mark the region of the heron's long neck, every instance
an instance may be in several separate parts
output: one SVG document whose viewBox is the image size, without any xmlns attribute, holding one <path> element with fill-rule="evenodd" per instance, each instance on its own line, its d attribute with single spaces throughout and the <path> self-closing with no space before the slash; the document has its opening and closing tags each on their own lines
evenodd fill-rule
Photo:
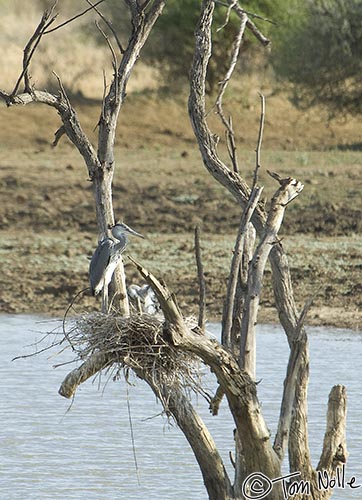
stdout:
<svg viewBox="0 0 362 500">
<path fill-rule="evenodd" d="M 123 251 L 126 248 L 127 244 L 127 237 L 125 234 L 121 234 L 118 238 L 117 236 L 118 242 L 114 245 L 113 249 L 114 253 L 118 253 Z"/>
</svg>

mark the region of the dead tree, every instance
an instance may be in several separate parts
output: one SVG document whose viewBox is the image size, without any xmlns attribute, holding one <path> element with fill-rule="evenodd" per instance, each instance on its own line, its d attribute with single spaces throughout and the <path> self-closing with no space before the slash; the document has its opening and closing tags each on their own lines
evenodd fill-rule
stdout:
<svg viewBox="0 0 362 500">
<path fill-rule="evenodd" d="M 137 0 L 124 0 L 130 14 L 132 28 L 130 38 L 124 48 L 111 24 L 103 15 L 97 6 L 105 0 L 100 0 L 94 3 L 88 0 L 90 7 L 78 15 L 59 25 L 54 26 L 57 16 L 55 10 L 57 1 L 49 10 L 45 11 L 38 26 L 24 49 L 23 68 L 12 92 L 0 91 L 0 96 L 5 102 L 7 106 L 24 105 L 35 102 L 44 104 L 54 108 L 60 116 L 62 124 L 55 134 L 54 145 L 56 145 L 64 134 L 68 137 L 78 150 L 85 162 L 90 180 L 93 186 L 96 213 L 100 239 L 107 236 L 109 226 L 114 224 L 114 214 L 112 200 L 112 185 L 115 167 L 114 150 L 115 135 L 120 111 L 126 95 L 127 84 L 134 66 L 151 31 L 165 4 L 165 0 L 154 0 L 151 5 L 148 1 L 142 3 Z M 111 30 L 115 39 L 116 49 L 103 30 L 99 27 L 109 47 L 112 58 L 113 76 L 108 88 L 105 82 L 104 95 L 98 126 L 98 147 L 96 151 L 83 130 L 77 114 L 69 99 L 59 76 L 55 75 L 59 85 L 59 93 L 55 94 L 35 88 L 31 81 L 30 68 L 31 62 L 42 39 L 88 12 L 93 9 Z M 129 315 L 129 306 L 127 297 L 123 262 L 121 261 L 115 274 L 114 290 L 120 298 L 119 307 L 124 314 Z"/>
<path fill-rule="evenodd" d="M 249 187 L 241 175 L 236 152 L 236 141 L 231 118 L 226 118 L 223 109 L 223 94 L 233 73 L 246 28 L 264 45 L 270 44 L 236 0 L 227 0 L 225 30 L 232 9 L 240 17 L 240 27 L 233 47 L 229 70 L 221 84 L 215 107 L 225 127 L 229 159 L 224 163 L 218 152 L 218 138 L 210 130 L 207 120 L 205 86 L 208 63 L 212 52 L 211 29 L 215 5 L 212 0 L 203 0 L 198 24 L 195 31 L 195 49 L 190 78 L 189 113 L 204 165 L 211 175 L 233 195 L 240 208 L 240 224 L 231 265 L 223 318 L 222 344 L 204 335 L 204 300 L 201 292 L 199 325 L 190 324 L 181 313 L 175 296 L 167 287 L 140 264 L 133 261 L 143 279 L 153 288 L 163 311 L 163 318 L 141 314 L 129 315 L 123 279 L 123 302 L 119 314 L 109 315 L 95 313 L 75 319 L 73 328 L 67 336 L 82 363 L 65 378 L 59 391 L 62 396 L 71 397 L 81 383 L 100 371 L 114 367 L 130 368 L 150 386 L 163 405 L 166 413 L 174 418 L 188 440 L 198 462 L 210 500 L 226 500 L 248 498 L 266 498 L 273 500 L 285 499 L 285 490 L 295 498 L 321 500 L 331 497 L 330 489 L 319 489 L 318 472 L 332 477 L 347 458 L 345 437 L 346 393 L 343 386 L 333 386 L 329 397 L 326 429 L 321 457 L 316 470 L 311 463 L 308 441 L 307 408 L 307 389 L 309 374 L 308 339 L 303 325 L 309 305 L 299 314 L 295 303 L 287 257 L 277 236 L 287 207 L 302 192 L 303 184 L 292 177 L 282 178 L 277 173 L 269 173 L 279 184 L 267 212 L 259 202 L 261 189 L 258 185 L 264 109 L 262 109 L 253 185 Z M 55 107 L 64 123 L 56 133 L 56 143 L 64 132 L 76 146 L 85 160 L 93 185 L 100 233 L 104 235 L 113 219 L 111 187 L 114 170 L 113 150 L 116 124 L 130 73 L 142 47 L 165 3 L 160 0 L 141 4 L 136 0 L 125 0 L 131 12 L 133 31 L 125 50 L 117 39 L 121 60 L 118 65 L 116 52 L 110 44 L 115 75 L 104 99 L 99 124 L 98 152 L 94 150 L 84 133 L 59 78 L 59 95 L 37 90 L 30 84 L 29 65 L 41 38 L 56 28 L 49 28 L 56 21 L 52 9 L 45 14 L 24 52 L 23 70 L 12 93 L 1 92 L 1 96 L 8 105 L 40 102 Z M 277 432 L 272 440 L 259 403 L 255 378 L 255 330 L 265 266 L 268 258 L 271 264 L 276 307 L 289 344 L 290 352 L 286 373 Z M 208 366 L 217 378 L 219 388 L 214 398 L 208 402 L 216 415 L 221 398 L 225 395 L 235 426 L 235 441 L 234 478 L 230 477 L 210 433 L 191 403 L 188 391 L 190 387 L 206 396 L 196 377 L 198 359 Z M 281 482 L 281 467 L 288 448 L 290 474 Z M 202 267 L 198 251 L 199 278 L 202 285 Z M 22 81 L 25 89 L 18 92 Z"/>
</svg>

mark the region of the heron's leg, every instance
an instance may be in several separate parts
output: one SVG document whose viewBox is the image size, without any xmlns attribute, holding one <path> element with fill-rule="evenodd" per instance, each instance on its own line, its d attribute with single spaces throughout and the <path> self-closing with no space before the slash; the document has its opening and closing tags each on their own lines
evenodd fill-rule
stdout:
<svg viewBox="0 0 362 500">
<path fill-rule="evenodd" d="M 108 286 L 105 282 L 102 291 L 102 312 L 106 314 L 109 312 L 108 297 Z"/>
</svg>

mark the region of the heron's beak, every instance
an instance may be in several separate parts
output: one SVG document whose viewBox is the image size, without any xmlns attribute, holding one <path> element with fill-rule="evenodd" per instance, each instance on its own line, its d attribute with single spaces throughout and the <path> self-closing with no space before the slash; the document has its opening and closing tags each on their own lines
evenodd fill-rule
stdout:
<svg viewBox="0 0 362 500">
<path fill-rule="evenodd" d="M 136 236 L 140 238 L 145 239 L 145 237 L 141 234 L 133 230 L 132 230 L 128 232 L 130 233 L 128 234 L 130 234 L 134 236 Z"/>
</svg>

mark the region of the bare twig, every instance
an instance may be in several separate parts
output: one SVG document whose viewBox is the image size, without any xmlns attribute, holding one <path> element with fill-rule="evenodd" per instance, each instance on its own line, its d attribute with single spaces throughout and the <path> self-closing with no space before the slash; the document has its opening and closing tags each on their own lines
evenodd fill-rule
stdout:
<svg viewBox="0 0 362 500">
<path fill-rule="evenodd" d="M 232 118 L 233 117 L 229 116 L 228 124 L 228 128 L 225 132 L 227 149 L 228 149 L 228 153 L 233 165 L 233 168 L 234 172 L 239 173 L 239 169 L 237 155 L 237 149 L 235 141 L 235 136 L 233 128 Z"/>
<path fill-rule="evenodd" d="M 111 42 L 109 38 L 105 32 L 102 29 L 97 21 L 95 21 L 95 24 L 97 28 L 100 32 L 106 41 L 111 53 L 112 57 L 112 64 L 114 71 L 115 85 L 116 91 L 118 88 L 117 82 L 118 80 L 118 64 L 116 54 Z"/>
<path fill-rule="evenodd" d="M 223 111 L 222 99 L 235 68 L 240 50 L 240 47 L 245 29 L 247 19 L 246 15 L 242 16 L 238 32 L 233 43 L 231 58 L 228 70 L 224 78 L 220 83 L 219 90 L 215 104 L 217 112 L 226 130 L 227 144 L 230 158 L 232 162 L 234 171 L 238 173 L 238 163 L 236 153 L 235 137 L 231 118 L 227 120 Z"/>
<path fill-rule="evenodd" d="M 236 4 L 237 0 L 233 0 L 233 1 L 228 7 L 225 20 L 222 26 L 220 26 L 217 30 L 218 32 L 222 30 L 222 29 L 226 27 L 229 22 L 231 11 L 235 4 Z"/>
<path fill-rule="evenodd" d="M 264 125 L 265 119 L 265 98 L 263 94 L 260 94 L 261 104 L 261 109 L 259 129 L 257 144 L 256 151 L 255 149 L 256 157 L 256 163 L 254 172 L 253 183 L 253 187 L 255 187 L 257 183 L 258 177 L 258 173 L 261 166 L 260 164 L 261 146 L 263 138 Z"/>
<path fill-rule="evenodd" d="M 46 29 L 56 20 L 57 14 L 52 16 L 54 10 L 57 3 L 56 1 L 50 9 L 45 11 L 43 15 L 39 24 L 24 49 L 23 64 L 23 69 L 17 81 L 13 90 L 10 95 L 11 97 L 16 95 L 20 84 L 24 77 L 25 88 L 25 92 L 31 92 L 30 79 L 28 72 L 29 66 L 32 58 L 39 44 L 41 39 L 44 34 Z"/>
<path fill-rule="evenodd" d="M 62 23 L 49 30 L 43 32 L 43 34 L 49 34 L 63 27 L 77 19 L 81 17 L 90 11 L 94 9 L 94 7 L 105 1 L 106 0 L 100 0 L 94 4 L 90 7 L 86 9 L 85 10 Z"/>
<path fill-rule="evenodd" d="M 145 0 L 140 6 L 141 11 L 145 11 L 150 3 L 151 3 L 152 0 Z"/>
<path fill-rule="evenodd" d="M 271 42 L 259 29 L 248 17 L 247 19 L 247 27 L 259 41 L 263 45 L 268 48 L 271 44 Z M 240 18 L 248 14 L 245 10 L 241 8 L 239 4 L 234 2 L 234 0 L 228 0 L 228 5 L 232 5 L 232 8 Z"/>
<path fill-rule="evenodd" d="M 313 303 L 315 296 L 311 296 L 306 302 L 299 317 L 296 328 L 297 337 L 297 341 L 301 335 L 305 336 L 305 332 L 303 328 L 304 326 L 305 320 L 310 309 Z"/>
<path fill-rule="evenodd" d="M 56 78 L 58 82 L 61 94 L 65 100 L 67 104 L 68 109 L 71 110 L 72 108 L 71 104 L 64 87 L 60 77 L 54 70 L 53 73 Z"/>
<path fill-rule="evenodd" d="M 97 373 L 106 367 L 110 362 L 109 355 L 101 352 L 97 352 L 87 358 L 87 360 L 81 365 L 68 374 L 62 383 L 60 388 L 58 392 L 62 396 L 66 398 L 71 398 L 74 394 L 79 385 L 80 385 L 84 382 L 89 378 Z"/>
<path fill-rule="evenodd" d="M 274 21 L 259 15 L 246 10 L 242 9 L 248 16 L 248 17 L 258 19 L 267 22 L 271 24 L 277 25 L 278 24 Z M 230 7 L 230 4 L 221 0 L 213 0 L 215 4 L 221 5 L 225 7 Z M 235 2 L 234 1 L 232 5 L 234 5 Z"/>
<path fill-rule="evenodd" d="M 283 179 L 277 172 L 273 172 L 267 169 L 267 173 L 280 184 L 282 183 Z"/>
<path fill-rule="evenodd" d="M 263 34 L 255 24 L 249 19 L 248 18 L 247 25 L 248 28 L 259 41 L 264 46 L 268 48 L 271 46 L 271 40 L 263 35 Z"/>
<path fill-rule="evenodd" d="M 197 270 L 199 286 L 199 310 L 198 325 L 200 329 L 203 333 L 205 332 L 206 314 L 206 293 L 205 278 L 203 268 L 201 252 L 200 241 L 200 230 L 199 226 L 195 226 L 195 253 L 197 266 Z"/>
<path fill-rule="evenodd" d="M 66 133 L 64 125 L 63 125 L 55 132 L 54 136 L 55 134 L 54 140 L 52 144 L 52 147 L 56 147 L 58 144 L 61 137 Z"/>
<path fill-rule="evenodd" d="M 221 385 L 218 385 L 217 389 L 214 396 L 210 402 L 209 407 L 210 413 L 214 416 L 218 415 L 218 413 L 222 399 L 225 394 L 225 392 Z"/>
<path fill-rule="evenodd" d="M 124 54 L 124 49 L 115 30 L 112 25 L 111 21 L 108 20 L 96 6 L 96 4 L 93 4 L 90 0 L 86 0 L 88 4 L 92 7 L 99 16 L 105 23 L 112 33 L 115 39 L 121 54 Z"/>
</svg>

